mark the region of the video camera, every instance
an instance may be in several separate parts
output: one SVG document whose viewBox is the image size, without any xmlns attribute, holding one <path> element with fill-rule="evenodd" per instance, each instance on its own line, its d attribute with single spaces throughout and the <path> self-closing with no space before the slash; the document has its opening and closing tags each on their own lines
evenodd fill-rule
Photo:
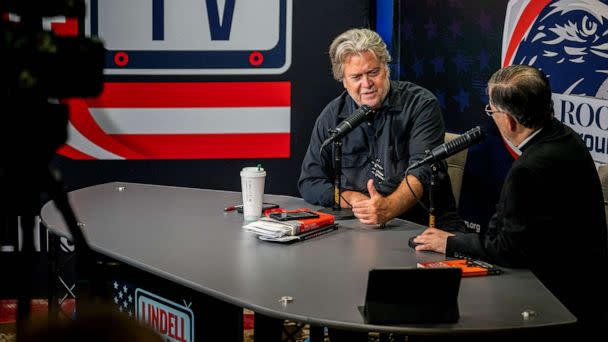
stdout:
<svg viewBox="0 0 608 342">
<path fill-rule="evenodd" d="M 0 190 L 2 198 L 0 208 L 0 233 L 10 231 L 19 216 L 22 235 L 22 243 L 16 268 L 19 272 L 17 330 L 19 337 L 23 334 L 30 309 L 32 275 L 30 270 L 34 270 L 34 217 L 38 214 L 43 194 L 48 194 L 62 214 L 69 228 L 77 253 L 77 269 L 82 280 L 89 279 L 89 271 L 95 267 L 88 244 L 70 204 L 60 179 L 50 169 L 49 164 L 56 150 L 67 141 L 68 109 L 60 100 L 68 98 L 97 96 L 102 90 L 105 52 L 102 42 L 95 38 L 86 38 L 74 31 L 75 36 L 60 36 L 44 28 L 43 20 L 59 16 L 72 19 L 83 19 L 85 15 L 85 0 L 0 0 L 0 52 L 4 60 L 0 67 L 0 103 L 3 107 L 0 116 Z"/>
<path fill-rule="evenodd" d="M 5 60 L 0 67 L 2 71 L 0 101 L 9 110 L 0 117 L 4 129 L 16 132 L 30 140 L 29 144 L 8 139 L 12 134 L 1 133 L 0 143 L 8 153 L 3 154 L 8 157 L 0 161 L 0 168 L 9 168 L 12 161 L 36 161 L 46 165 L 54 155 L 56 149 L 67 141 L 67 129 L 68 111 L 65 105 L 59 103 L 61 99 L 73 97 L 90 97 L 98 95 L 102 91 L 105 50 L 102 42 L 96 38 L 87 38 L 82 36 L 64 37 L 43 29 L 43 19 L 61 16 L 68 18 L 85 18 L 85 0 L 46 0 L 34 1 L 12 0 L 0 0 L 0 50 Z M 18 148 L 6 148 L 12 146 Z"/>
</svg>

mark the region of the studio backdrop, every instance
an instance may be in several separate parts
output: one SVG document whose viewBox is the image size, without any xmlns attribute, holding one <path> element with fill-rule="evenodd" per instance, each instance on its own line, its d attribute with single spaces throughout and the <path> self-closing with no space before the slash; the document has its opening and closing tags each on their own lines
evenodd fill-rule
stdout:
<svg viewBox="0 0 608 342">
<path fill-rule="evenodd" d="M 553 93 L 555 117 L 579 133 L 597 164 L 608 163 L 608 1 L 564 0 L 486 0 L 448 1 L 426 0 L 422 1 L 391 1 L 394 15 L 391 39 L 396 60 L 393 71 L 401 79 L 410 80 L 427 88 L 436 95 L 440 103 L 448 132 L 461 133 L 477 125 L 481 125 L 487 136 L 484 142 L 469 149 L 463 180 L 459 209 L 469 228 L 477 231 L 484 230 L 490 217 L 495 211 L 495 206 L 506 174 L 516 156 L 500 135 L 491 119 L 483 110 L 488 101 L 486 86 L 491 75 L 502 66 L 517 64 L 532 65 L 544 71 L 549 77 Z"/>
<path fill-rule="evenodd" d="M 57 17 L 49 25 L 58 32 L 100 37 L 105 42 L 106 52 L 104 92 L 97 99 L 70 99 L 69 141 L 59 152 L 54 164 L 63 171 L 66 184 L 72 189 L 115 180 L 240 191 L 240 171 L 242 167 L 261 164 L 267 171 L 266 192 L 299 196 L 296 185 L 302 160 L 317 116 L 328 102 L 342 91 L 341 84 L 332 79 L 327 49 L 334 37 L 349 28 L 369 26 L 370 6 L 367 0 L 348 1 L 348 7 L 342 2 L 327 1 L 261 0 L 252 1 L 220 0 L 149 1 L 89 0 L 85 20 L 75 21 Z"/>
</svg>

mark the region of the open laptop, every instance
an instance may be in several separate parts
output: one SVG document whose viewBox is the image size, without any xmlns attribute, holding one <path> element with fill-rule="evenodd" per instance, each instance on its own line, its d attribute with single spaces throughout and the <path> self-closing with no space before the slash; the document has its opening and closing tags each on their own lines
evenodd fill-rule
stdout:
<svg viewBox="0 0 608 342">
<path fill-rule="evenodd" d="M 367 290 L 363 312 L 366 323 L 377 324 L 424 323 L 451 323 L 459 320 L 459 310 L 457 301 L 462 271 L 458 268 L 376 268 L 369 271 Z"/>
</svg>

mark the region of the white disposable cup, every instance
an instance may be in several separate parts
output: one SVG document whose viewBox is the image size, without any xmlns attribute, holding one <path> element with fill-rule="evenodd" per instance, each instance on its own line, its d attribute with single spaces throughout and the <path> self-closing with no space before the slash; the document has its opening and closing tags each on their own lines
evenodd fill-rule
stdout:
<svg viewBox="0 0 608 342">
<path fill-rule="evenodd" d="M 242 189 L 243 207 L 244 220 L 256 220 L 262 215 L 263 199 L 265 182 L 266 172 L 263 168 L 253 167 L 245 167 L 240 171 Z"/>
</svg>

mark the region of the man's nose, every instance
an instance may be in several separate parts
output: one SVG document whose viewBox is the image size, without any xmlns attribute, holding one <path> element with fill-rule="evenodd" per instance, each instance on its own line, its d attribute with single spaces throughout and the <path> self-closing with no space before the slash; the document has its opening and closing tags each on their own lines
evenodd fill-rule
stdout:
<svg viewBox="0 0 608 342">
<path fill-rule="evenodd" d="M 373 81 L 369 76 L 365 75 L 363 75 L 362 80 L 362 84 L 367 88 L 371 88 L 373 85 Z"/>
</svg>

